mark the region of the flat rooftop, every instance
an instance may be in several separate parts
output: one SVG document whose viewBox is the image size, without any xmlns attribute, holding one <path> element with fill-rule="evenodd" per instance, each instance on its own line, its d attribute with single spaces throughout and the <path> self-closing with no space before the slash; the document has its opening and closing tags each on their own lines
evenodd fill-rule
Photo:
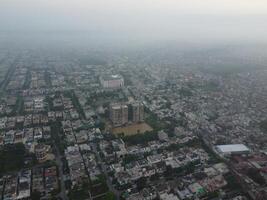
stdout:
<svg viewBox="0 0 267 200">
<path fill-rule="evenodd" d="M 230 144 L 228 145 L 217 145 L 216 147 L 220 152 L 224 153 L 239 152 L 246 152 L 251 150 L 246 146 L 242 144 Z"/>
<path fill-rule="evenodd" d="M 113 75 L 108 75 L 102 76 L 102 79 L 106 81 L 107 80 L 116 80 L 124 78 L 119 74 L 115 74 Z"/>
<path fill-rule="evenodd" d="M 111 104 L 111 108 L 114 109 L 128 108 L 129 107 L 125 104 Z"/>
</svg>

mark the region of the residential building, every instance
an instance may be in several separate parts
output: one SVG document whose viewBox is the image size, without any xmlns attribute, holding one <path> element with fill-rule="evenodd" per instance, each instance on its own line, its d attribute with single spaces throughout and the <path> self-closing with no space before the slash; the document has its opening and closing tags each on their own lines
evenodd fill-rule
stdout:
<svg viewBox="0 0 267 200">
<path fill-rule="evenodd" d="M 114 126 L 120 126 L 125 124 L 128 123 L 128 106 L 124 104 L 112 104 L 110 107 L 110 119 L 112 122 Z"/>
</svg>

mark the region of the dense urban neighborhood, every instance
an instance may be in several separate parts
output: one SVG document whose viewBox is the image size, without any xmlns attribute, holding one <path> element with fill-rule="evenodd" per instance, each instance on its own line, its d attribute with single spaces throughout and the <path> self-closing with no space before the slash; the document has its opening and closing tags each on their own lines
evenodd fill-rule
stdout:
<svg viewBox="0 0 267 200">
<path fill-rule="evenodd" d="M 257 68 L 252 70 L 216 71 L 198 67 L 189 67 L 193 63 L 203 62 L 203 58 L 180 55 L 176 60 L 164 59 L 162 55 L 150 56 L 144 53 L 142 58 L 137 54 L 107 54 L 102 60 L 95 51 L 75 52 L 52 52 L 44 50 L 16 50 L 0 49 L 0 199 L 5 200 L 31 199 L 92 200 L 113 200 L 117 199 L 134 200 L 221 200 L 267 200 L 267 86 L 267 69 Z M 221 63 L 216 54 L 208 55 L 203 65 Z"/>
</svg>

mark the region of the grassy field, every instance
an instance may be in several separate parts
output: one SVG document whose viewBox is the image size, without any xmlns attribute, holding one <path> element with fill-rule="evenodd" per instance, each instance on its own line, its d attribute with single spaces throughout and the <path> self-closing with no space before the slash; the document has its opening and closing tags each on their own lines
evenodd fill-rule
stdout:
<svg viewBox="0 0 267 200">
<path fill-rule="evenodd" d="M 145 133 L 147 131 L 152 131 L 153 129 L 146 123 L 137 123 L 139 124 L 126 125 L 128 126 L 113 128 L 112 131 L 113 134 L 118 135 L 122 133 L 124 133 L 124 136 L 128 136 L 138 134 Z"/>
</svg>

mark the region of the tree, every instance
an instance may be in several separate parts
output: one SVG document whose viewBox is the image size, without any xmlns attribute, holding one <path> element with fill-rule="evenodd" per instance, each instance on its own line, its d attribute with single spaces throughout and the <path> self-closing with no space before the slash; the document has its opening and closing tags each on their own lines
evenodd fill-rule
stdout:
<svg viewBox="0 0 267 200">
<path fill-rule="evenodd" d="M 33 191 L 31 197 L 32 200 L 40 200 L 41 196 L 41 193 L 37 191 Z"/>
<path fill-rule="evenodd" d="M 257 169 L 251 168 L 250 168 L 247 173 L 249 177 L 257 183 L 261 185 L 265 185 L 266 183 L 266 182 L 263 176 L 262 177 L 260 173 Z"/>
<path fill-rule="evenodd" d="M 127 164 L 132 162 L 138 160 L 138 156 L 130 154 L 126 154 L 123 160 L 124 164 Z"/>
<path fill-rule="evenodd" d="M 8 145 L 4 146 L 0 153 L 0 173 L 17 170 L 21 169 L 24 165 L 24 158 L 26 154 L 26 150 L 23 144 L 19 143 L 19 144 L 12 145 Z"/>
<path fill-rule="evenodd" d="M 109 191 L 110 192 L 107 192 L 104 199 L 107 200 L 116 200 L 116 197 L 114 193 Z"/>
<path fill-rule="evenodd" d="M 147 180 L 145 177 L 142 177 L 138 179 L 136 183 L 137 187 L 137 188 L 139 191 L 143 189 L 144 188 L 145 188 Z"/>
</svg>

